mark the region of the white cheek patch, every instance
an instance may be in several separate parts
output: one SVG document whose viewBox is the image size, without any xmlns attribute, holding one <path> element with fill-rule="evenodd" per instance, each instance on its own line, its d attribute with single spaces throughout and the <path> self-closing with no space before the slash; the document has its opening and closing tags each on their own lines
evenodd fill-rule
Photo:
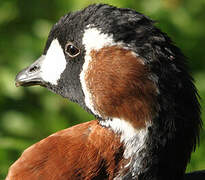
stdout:
<svg viewBox="0 0 205 180">
<path fill-rule="evenodd" d="M 82 42 L 84 46 L 86 51 L 84 59 L 85 61 L 82 68 L 82 72 L 80 74 L 80 79 L 82 87 L 85 97 L 85 103 L 90 110 L 96 115 L 100 117 L 102 117 L 101 116 L 94 107 L 94 105 L 92 101 L 92 97 L 90 93 L 88 88 L 87 88 L 85 80 L 85 76 L 89 66 L 89 64 L 92 60 L 90 54 L 91 51 L 94 50 L 98 51 L 99 50 L 104 47 L 109 46 L 119 45 L 122 43 L 115 43 L 112 36 L 109 36 L 106 34 L 101 33 L 97 28 L 89 28 L 85 30 L 84 33 L 83 37 Z"/>
<path fill-rule="evenodd" d="M 48 50 L 46 55 L 43 58 L 41 66 L 41 76 L 43 80 L 50 83 L 54 85 L 57 85 L 57 81 L 59 80 L 61 75 L 65 69 L 67 63 L 64 55 L 63 50 L 60 45 L 57 39 L 54 39 L 51 44 Z"/>
</svg>

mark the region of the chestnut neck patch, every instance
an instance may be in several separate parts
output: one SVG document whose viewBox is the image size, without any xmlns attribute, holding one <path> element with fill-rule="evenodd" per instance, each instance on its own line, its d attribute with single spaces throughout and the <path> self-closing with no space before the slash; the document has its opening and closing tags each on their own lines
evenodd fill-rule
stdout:
<svg viewBox="0 0 205 180">
<path fill-rule="evenodd" d="M 90 53 L 91 59 L 92 59 L 88 66 L 85 76 L 86 85 L 92 95 L 92 101 L 94 105 L 95 110 L 100 114 L 103 119 L 111 118 L 113 117 L 125 120 L 132 124 L 134 128 L 138 129 L 142 128 L 146 126 L 146 121 L 150 121 L 155 112 L 154 109 L 155 109 L 154 104 L 156 104 L 156 98 L 157 90 L 153 82 L 149 78 L 149 72 L 148 68 L 144 65 L 142 60 L 131 51 L 123 48 L 116 45 L 117 46 L 103 47 L 99 51 L 93 50 Z"/>
</svg>

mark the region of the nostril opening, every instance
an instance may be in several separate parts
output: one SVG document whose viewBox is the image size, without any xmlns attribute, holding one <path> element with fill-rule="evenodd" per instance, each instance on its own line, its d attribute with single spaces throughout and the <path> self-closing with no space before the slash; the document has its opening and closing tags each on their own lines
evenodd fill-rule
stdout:
<svg viewBox="0 0 205 180">
<path fill-rule="evenodd" d="M 38 70 L 39 68 L 39 66 L 35 65 L 33 67 L 29 69 L 29 72 L 32 73 Z"/>
</svg>

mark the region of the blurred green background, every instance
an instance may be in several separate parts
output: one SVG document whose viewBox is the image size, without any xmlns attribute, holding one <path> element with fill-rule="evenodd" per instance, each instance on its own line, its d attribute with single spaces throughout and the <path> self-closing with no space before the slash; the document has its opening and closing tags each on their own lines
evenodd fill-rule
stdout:
<svg viewBox="0 0 205 180">
<path fill-rule="evenodd" d="M 25 148 L 47 136 L 57 131 L 82 122 L 82 118 L 85 121 L 94 118 L 85 112 L 78 106 L 59 96 L 52 93 L 42 87 L 16 88 L 14 84 L 15 75 L 23 68 L 28 65 L 41 55 L 43 49 L 51 26 L 63 15 L 70 11 L 80 9 L 92 3 L 97 2 L 108 3 L 120 7 L 129 7 L 147 15 L 153 19 L 158 21 L 157 25 L 170 36 L 189 58 L 189 64 L 201 97 L 202 113 L 202 117 L 204 120 L 205 94 L 205 0 L 120 0 L 99 1 L 91 0 L 69 0 L 35 0 L 31 1 L 25 0 L 0 0 L 0 179 L 4 179 L 9 167 L 20 155 Z M 189 171 L 205 169 L 205 131 L 202 131 L 200 147 L 193 153 L 191 161 L 187 169 Z"/>
</svg>

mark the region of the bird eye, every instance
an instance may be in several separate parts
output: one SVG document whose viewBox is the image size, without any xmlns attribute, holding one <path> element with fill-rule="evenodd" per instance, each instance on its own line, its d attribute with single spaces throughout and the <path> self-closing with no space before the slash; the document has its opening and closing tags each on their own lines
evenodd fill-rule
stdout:
<svg viewBox="0 0 205 180">
<path fill-rule="evenodd" d="M 80 50 L 71 43 L 67 43 L 69 44 L 66 44 L 65 49 L 66 54 L 67 54 L 71 57 L 75 57 L 80 54 Z"/>
</svg>

